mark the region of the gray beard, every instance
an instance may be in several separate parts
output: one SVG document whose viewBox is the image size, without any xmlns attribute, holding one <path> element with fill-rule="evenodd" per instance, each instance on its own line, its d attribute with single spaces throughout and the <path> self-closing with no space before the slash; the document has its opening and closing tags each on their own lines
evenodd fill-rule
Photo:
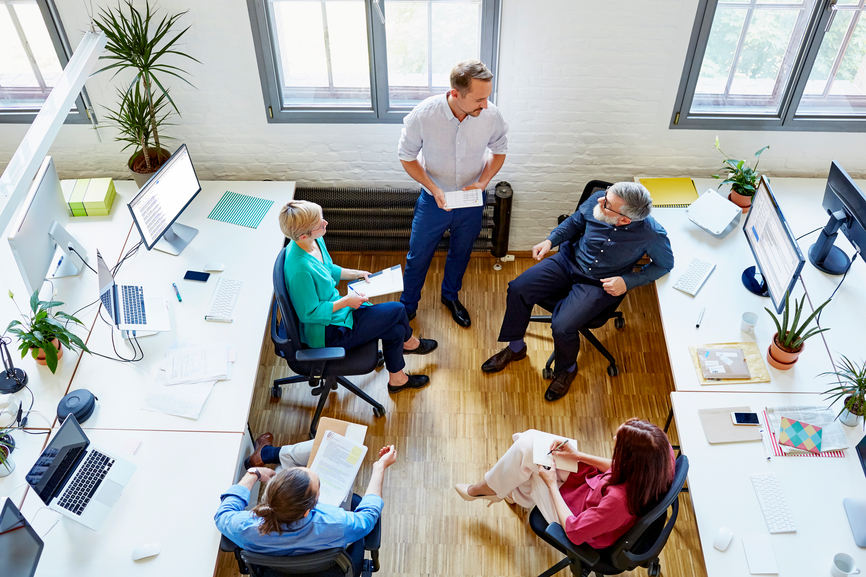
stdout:
<svg viewBox="0 0 866 577">
<path fill-rule="evenodd" d="M 607 216 L 603 211 L 601 205 L 596 204 L 593 211 L 593 216 L 599 221 L 612 226 L 616 226 L 618 222 L 619 218 L 618 216 Z"/>
</svg>

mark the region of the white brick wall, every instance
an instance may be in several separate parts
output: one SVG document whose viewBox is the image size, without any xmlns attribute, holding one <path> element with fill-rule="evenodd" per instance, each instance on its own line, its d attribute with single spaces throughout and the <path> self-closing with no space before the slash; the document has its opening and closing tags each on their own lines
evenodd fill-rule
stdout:
<svg viewBox="0 0 866 577">
<path fill-rule="evenodd" d="M 602 2 L 579 0 L 503 0 L 498 103 L 511 126 L 509 155 L 498 179 L 509 180 L 516 191 L 511 240 L 512 250 L 526 250 L 547 235 L 559 213 L 570 212 L 584 183 L 592 178 L 631 179 L 634 175 L 706 177 L 718 171 L 720 156 L 713 146 L 716 131 L 668 130 L 668 126 L 698 0 L 626 0 Z M 192 25 L 183 48 L 203 63 L 178 63 L 191 70 L 195 90 L 178 81 L 169 81 L 171 93 L 184 116 L 165 132 L 176 137 L 168 148 L 187 142 L 201 179 L 251 180 L 272 179 L 324 185 L 415 186 L 401 168 L 395 152 L 400 125 L 325 125 L 267 124 L 246 6 L 242 0 L 160 0 L 157 6 L 166 11 L 190 10 L 181 22 Z M 729 154 L 747 156 L 768 143 L 771 147 L 761 158 L 766 173 L 777 176 L 825 176 L 832 158 L 840 161 L 854 177 L 866 178 L 866 135 L 853 133 L 727 132 L 718 132 Z M 102 143 L 89 126 L 65 126 L 51 150 L 62 178 L 98 175 L 126 178 L 125 158 L 109 127 L 100 129 Z M 81 1 L 56 0 L 72 45 L 76 46 L 88 25 Z M 105 118 L 104 105 L 115 106 L 114 84 L 105 72 L 89 80 L 87 86 L 100 118 Z M 28 127 L 20 125 L 0 125 L 0 168 L 4 168 Z"/>
</svg>

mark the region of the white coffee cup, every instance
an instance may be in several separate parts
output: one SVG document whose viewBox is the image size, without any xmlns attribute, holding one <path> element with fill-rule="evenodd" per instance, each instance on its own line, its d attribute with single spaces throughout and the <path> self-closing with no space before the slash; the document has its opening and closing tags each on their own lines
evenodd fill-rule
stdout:
<svg viewBox="0 0 866 577">
<path fill-rule="evenodd" d="M 855 575 L 860 573 L 860 571 L 857 567 L 854 558 L 845 553 L 839 553 L 834 556 L 830 572 L 833 577 L 847 577 L 851 575 Z"/>
<path fill-rule="evenodd" d="M 755 327 L 758 321 L 758 314 L 751 312 L 745 312 L 742 316 L 741 327 L 741 331 L 746 332 L 744 333 L 754 334 Z"/>
</svg>

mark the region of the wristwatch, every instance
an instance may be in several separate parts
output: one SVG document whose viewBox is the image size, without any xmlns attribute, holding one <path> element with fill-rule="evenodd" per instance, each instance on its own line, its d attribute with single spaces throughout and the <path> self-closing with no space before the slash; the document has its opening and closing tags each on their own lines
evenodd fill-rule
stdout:
<svg viewBox="0 0 866 577">
<path fill-rule="evenodd" d="M 261 475 L 257 468 L 251 468 L 247 470 L 247 473 L 254 474 L 256 475 L 257 479 L 257 481 L 261 482 Z"/>
</svg>

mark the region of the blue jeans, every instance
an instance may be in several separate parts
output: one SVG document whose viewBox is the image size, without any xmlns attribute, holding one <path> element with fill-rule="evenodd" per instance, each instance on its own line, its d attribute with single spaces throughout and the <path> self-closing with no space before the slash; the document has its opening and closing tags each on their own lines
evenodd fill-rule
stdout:
<svg viewBox="0 0 866 577">
<path fill-rule="evenodd" d="M 456 300 L 462 285 L 462 280 L 470 259 L 473 243 L 480 233 L 482 226 L 483 206 L 447 211 L 439 208 L 433 196 L 423 190 L 416 203 L 404 278 L 404 289 L 400 299 L 409 314 L 416 311 L 426 276 L 437 246 L 445 232 L 450 229 L 450 246 L 446 261 L 441 289 L 442 296 L 449 300 Z"/>
<path fill-rule="evenodd" d="M 353 329 L 329 324 L 325 329 L 325 346 L 343 347 L 347 349 L 355 347 L 376 339 L 381 339 L 386 367 L 389 372 L 399 372 L 406 366 L 403 357 L 403 344 L 411 338 L 413 331 L 409 323 L 404 306 L 398 302 L 388 302 L 369 306 L 363 306 L 353 311 Z"/>
</svg>

